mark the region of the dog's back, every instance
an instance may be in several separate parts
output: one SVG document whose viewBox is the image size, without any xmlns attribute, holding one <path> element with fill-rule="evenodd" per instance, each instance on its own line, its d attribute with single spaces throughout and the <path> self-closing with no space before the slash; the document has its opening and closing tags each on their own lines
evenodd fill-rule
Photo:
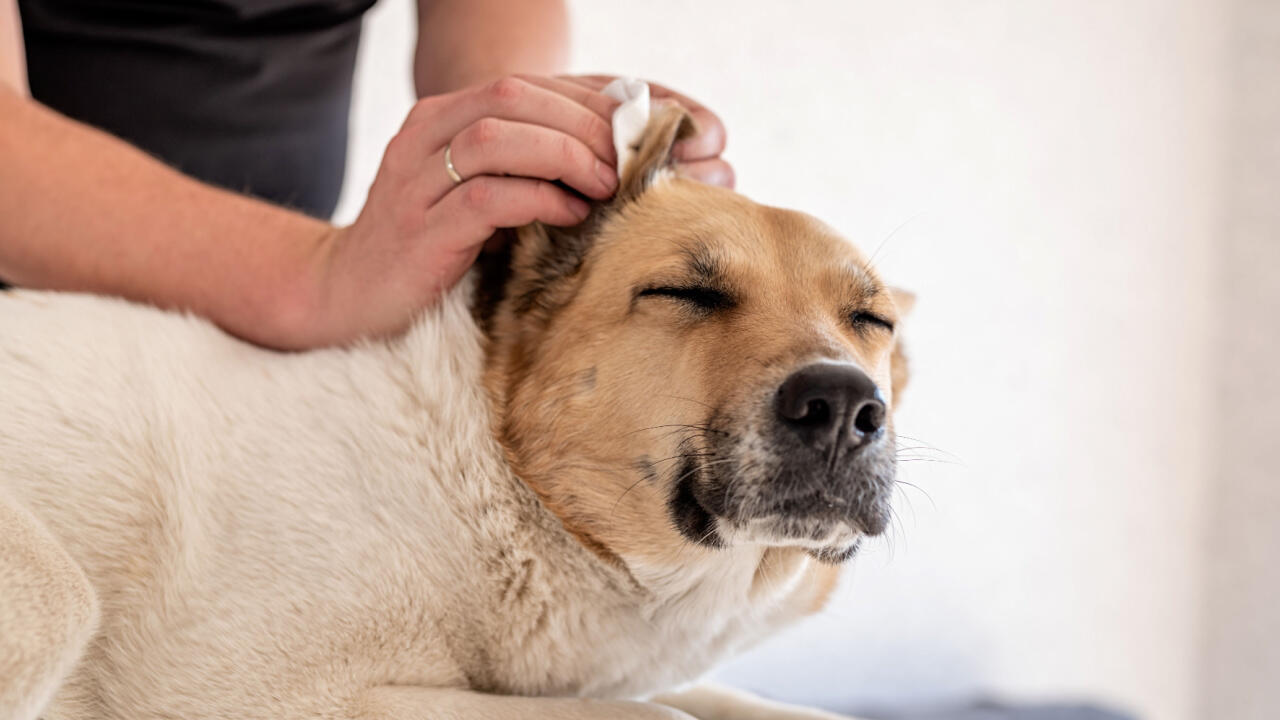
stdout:
<svg viewBox="0 0 1280 720">
<path fill-rule="evenodd" d="M 173 461 L 176 439 L 167 435 L 177 417 L 200 425 L 214 420 L 193 410 L 196 400 L 176 369 L 202 362 L 200 352 L 229 344 L 203 323 L 119 301 L 80 295 L 12 291 L 0 294 L 0 370 L 5 394 L 0 406 L 0 490 L 35 514 L 83 568 L 103 598 L 110 598 L 123 578 L 135 578 L 155 572 L 165 543 L 158 533 L 165 516 L 181 511 L 169 506 L 177 497 L 165 485 L 182 479 Z"/>
<path fill-rule="evenodd" d="M 436 608 L 387 607 L 393 586 L 370 591 L 370 583 L 397 583 L 396 554 L 448 557 L 452 549 L 439 547 L 439 533 L 467 548 L 464 528 L 449 526 L 457 507 L 481 502 L 450 487 L 459 467 L 496 457 L 476 379 L 466 383 L 460 376 L 479 371 L 479 345 L 464 308 L 448 302 L 435 320 L 435 340 L 450 344 L 416 353 L 404 344 L 293 355 L 269 353 L 231 339 L 203 321 L 105 298 L 17 291 L 0 294 L 0 373 L 6 393 L 0 405 L 0 502 L 30 517 L 84 575 L 101 616 L 83 661 L 59 693 L 53 713 L 71 716 L 184 710 L 187 716 L 244 715 L 246 698 L 268 711 L 282 701 L 296 704 L 312 690 L 295 686 L 323 675 L 308 663 L 361 662 L 357 646 L 341 651 L 326 643 L 400 642 L 402 638 L 353 637 L 377 624 L 376 612 L 435 615 Z M 411 425 L 406 402 L 451 413 L 451 433 Z M 436 660 L 413 658 L 437 682 L 453 680 L 457 670 L 443 654 Z M 0 605 L 0 623 L 11 628 L 24 614 Z M 445 591 L 433 598 L 405 597 L 403 603 L 449 602 Z M 404 546 L 387 547 L 387 536 L 400 533 Z M 333 707 L 333 698 L 315 697 L 308 702 Z M 217 708 L 216 697 L 234 698 L 234 705 Z M 399 633 L 404 625 L 388 620 L 387 633 Z M 286 655 L 298 664 L 288 669 L 278 662 Z M 364 612 L 359 622 L 342 615 Z"/>
<path fill-rule="evenodd" d="M 341 403 L 341 396 L 318 387 L 325 374 L 301 371 L 304 364 L 341 373 L 343 353 L 280 357 L 235 341 L 203 321 L 111 299 L 81 295 L 17 291 L 0 294 L 0 373 L 6 393 L 0 408 L 0 487 L 39 516 L 86 571 L 106 602 L 119 584 L 137 588 L 137 579 L 171 568 L 184 549 L 175 536 L 191 538 L 211 523 L 218 524 L 217 508 L 240 489 L 255 492 L 289 491 L 289 485 L 308 480 L 287 474 L 289 439 L 325 432 L 312 418 L 322 417 L 324 403 Z M 379 375 L 366 372 L 361 381 L 376 383 Z"/>
</svg>

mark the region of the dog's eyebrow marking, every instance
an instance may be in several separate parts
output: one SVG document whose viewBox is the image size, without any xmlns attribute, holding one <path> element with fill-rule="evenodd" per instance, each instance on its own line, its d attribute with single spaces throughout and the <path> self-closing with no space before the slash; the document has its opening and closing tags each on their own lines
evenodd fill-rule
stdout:
<svg viewBox="0 0 1280 720">
<path fill-rule="evenodd" d="M 704 244 L 696 244 L 682 249 L 688 271 L 700 281 L 710 285 L 716 285 L 722 283 L 725 274 L 722 264 L 714 254 Z"/>
<path fill-rule="evenodd" d="M 857 266 L 847 266 L 844 271 L 847 283 L 853 295 L 852 300 L 856 303 L 864 303 L 885 292 L 884 286 L 870 275 L 865 268 Z"/>
<path fill-rule="evenodd" d="M 643 297 L 649 295 L 664 295 L 679 298 L 707 312 L 734 308 L 737 303 L 737 298 L 720 258 L 703 243 L 695 242 L 681 245 L 679 254 L 683 261 L 681 269 L 672 271 L 677 274 L 656 285 L 637 287 L 631 302 L 631 310 L 635 309 L 637 302 Z"/>
</svg>

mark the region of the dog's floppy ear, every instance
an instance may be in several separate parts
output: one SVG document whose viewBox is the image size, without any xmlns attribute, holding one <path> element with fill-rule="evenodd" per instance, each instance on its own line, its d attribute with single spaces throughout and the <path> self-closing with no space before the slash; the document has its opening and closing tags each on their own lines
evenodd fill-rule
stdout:
<svg viewBox="0 0 1280 720">
<path fill-rule="evenodd" d="M 664 172 L 672 169 L 673 163 L 671 152 L 675 143 L 696 134 L 696 127 L 689 113 L 679 105 L 673 102 L 654 103 L 649 121 L 643 133 L 632 148 L 634 152 L 622 172 L 614 202 L 628 202 L 637 198 Z"/>
<path fill-rule="evenodd" d="M 644 131 L 636 142 L 622 175 L 614 199 L 596 208 L 584 222 L 571 228 L 550 227 L 537 223 L 506 232 L 510 239 L 502 253 L 481 256 L 481 283 L 476 305 L 478 318 L 485 329 L 489 331 L 493 314 L 501 300 L 509 300 L 512 312 L 520 318 L 535 313 L 544 314 L 572 298 L 573 283 L 565 282 L 576 275 L 593 241 L 598 226 L 611 210 L 636 199 L 663 173 L 672 170 L 671 152 L 674 143 L 695 133 L 695 126 L 687 111 L 673 102 L 655 103 Z"/>
<path fill-rule="evenodd" d="M 898 313 L 899 317 L 904 317 L 910 314 L 914 308 L 916 303 L 916 295 L 910 291 L 901 288 L 890 286 L 888 291 L 893 301 Z"/>
</svg>

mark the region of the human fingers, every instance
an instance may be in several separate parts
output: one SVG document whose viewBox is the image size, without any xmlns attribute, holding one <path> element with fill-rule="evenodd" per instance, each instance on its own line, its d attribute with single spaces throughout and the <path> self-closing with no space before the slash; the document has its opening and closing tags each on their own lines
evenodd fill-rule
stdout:
<svg viewBox="0 0 1280 720">
<path fill-rule="evenodd" d="M 465 128 L 481 118 L 487 117 L 539 125 L 573 136 L 586 145 L 601 159 L 611 165 L 616 161 L 610 122 L 587 106 L 563 94 L 515 77 L 506 77 L 492 83 L 448 94 L 423 99 L 414 107 L 401 133 L 413 133 L 419 136 L 424 156 L 440 150 Z"/>
<path fill-rule="evenodd" d="M 591 87 L 571 81 L 565 78 L 530 75 L 517 75 L 520 79 L 560 94 L 583 105 L 597 114 L 603 119 L 611 122 L 613 113 L 621 102 L 602 93 L 603 84 L 597 87 Z"/>
<path fill-rule="evenodd" d="M 459 184 L 429 211 L 427 237 L 438 231 L 456 249 L 473 248 L 477 251 L 496 229 L 521 226 L 534 222 L 563 226 L 573 225 L 585 219 L 590 209 L 586 202 L 549 182 L 530 178 L 483 175 Z"/>
<path fill-rule="evenodd" d="M 705 183 L 733 189 L 736 181 L 734 170 L 729 163 L 719 158 L 714 159 L 677 163 L 680 174 L 693 178 Z"/>
<path fill-rule="evenodd" d="M 484 117 L 471 124 L 455 136 L 448 149 L 454 171 L 462 178 L 467 179 L 482 175 L 520 176 L 551 181 L 562 181 L 584 195 L 597 199 L 605 199 L 613 193 L 618 182 L 615 170 L 596 156 L 590 148 L 574 137 L 542 126 Z M 456 181 L 448 176 L 443 149 L 438 160 L 430 160 L 441 168 L 437 192 L 428 195 L 428 202 L 433 203 L 451 189 Z"/>
<path fill-rule="evenodd" d="M 724 152 L 727 141 L 727 134 L 722 121 L 715 113 L 698 101 L 686 95 L 658 83 L 646 81 L 650 87 L 651 97 L 676 101 L 689 112 L 697 131 L 693 136 L 679 142 L 673 147 L 673 155 L 677 160 L 690 161 L 703 160 L 717 157 Z M 590 89 L 600 89 L 616 78 L 606 75 L 576 75 L 563 78 Z"/>
</svg>

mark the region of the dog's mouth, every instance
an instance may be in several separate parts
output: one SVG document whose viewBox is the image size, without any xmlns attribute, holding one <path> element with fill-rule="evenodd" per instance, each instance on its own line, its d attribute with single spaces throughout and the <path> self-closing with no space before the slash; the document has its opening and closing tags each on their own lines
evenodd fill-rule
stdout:
<svg viewBox="0 0 1280 720">
<path fill-rule="evenodd" d="M 742 462 L 730 452 L 690 451 L 682 454 L 668 504 L 673 525 L 691 542 L 711 548 L 740 544 L 802 547 L 821 560 L 837 563 L 855 555 L 862 537 L 881 535 L 889 523 L 894 464 L 892 450 L 840 466 L 813 469 L 804 463 L 790 462 L 778 452 L 771 455 L 773 462 Z"/>
</svg>

